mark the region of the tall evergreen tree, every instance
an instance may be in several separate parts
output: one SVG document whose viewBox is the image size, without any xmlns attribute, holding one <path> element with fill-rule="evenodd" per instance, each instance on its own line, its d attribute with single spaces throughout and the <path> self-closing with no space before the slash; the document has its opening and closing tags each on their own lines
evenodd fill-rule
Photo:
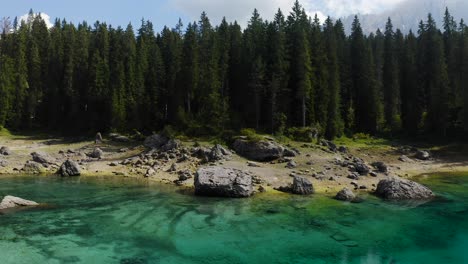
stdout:
<svg viewBox="0 0 468 264">
<path fill-rule="evenodd" d="M 365 38 L 359 21 L 356 15 L 352 26 L 351 43 L 351 61 L 352 59 L 351 70 L 354 95 L 356 108 L 355 113 L 356 127 L 356 131 L 371 133 L 376 133 L 378 128 L 379 110 L 379 101 L 375 78 L 374 66 L 371 49 Z"/>
<path fill-rule="evenodd" d="M 383 79 L 384 102 L 385 118 L 386 124 L 388 128 L 393 132 L 397 131 L 399 127 L 399 89 L 399 79 L 398 63 L 395 44 L 395 35 L 390 17 L 387 22 L 385 31 L 384 52 Z"/>
<path fill-rule="evenodd" d="M 327 109 L 328 115 L 326 122 L 325 133 L 325 138 L 332 139 L 342 134 L 343 127 L 340 110 L 340 89 L 339 66 L 337 51 L 338 47 L 337 46 L 336 34 L 333 22 L 329 16 L 325 22 L 324 31 L 325 47 L 327 62 L 327 84 L 329 97 Z"/>
</svg>

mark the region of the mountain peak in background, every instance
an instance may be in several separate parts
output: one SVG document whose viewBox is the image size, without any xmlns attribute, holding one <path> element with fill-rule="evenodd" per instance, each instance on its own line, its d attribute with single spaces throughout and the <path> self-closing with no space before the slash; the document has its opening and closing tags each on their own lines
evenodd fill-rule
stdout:
<svg viewBox="0 0 468 264">
<path fill-rule="evenodd" d="M 392 20 L 394 27 L 399 29 L 406 34 L 410 30 L 416 33 L 420 20 L 427 20 L 427 16 L 430 12 L 436 21 L 438 26 L 442 28 L 442 23 L 446 7 L 448 7 L 451 14 L 458 22 L 462 19 L 468 19 L 468 0 L 409 0 L 401 3 L 391 10 L 385 11 L 378 14 L 373 14 L 357 15 L 360 21 L 364 32 L 369 33 L 377 31 L 379 28 L 383 30 L 389 16 Z M 343 21 L 346 26 L 346 30 L 349 34 L 354 16 L 354 15 L 343 18 Z"/>
</svg>

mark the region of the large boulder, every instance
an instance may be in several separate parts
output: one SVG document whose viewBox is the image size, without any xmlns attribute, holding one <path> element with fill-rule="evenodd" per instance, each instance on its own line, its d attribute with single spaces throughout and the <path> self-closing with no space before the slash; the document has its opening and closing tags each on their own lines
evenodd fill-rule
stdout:
<svg viewBox="0 0 468 264">
<path fill-rule="evenodd" d="M 45 167 L 47 167 L 50 165 L 55 164 L 56 160 L 52 157 L 46 153 L 38 151 L 39 152 L 35 152 L 31 153 L 32 159 L 33 161 L 41 164 Z"/>
<path fill-rule="evenodd" d="M 210 162 L 224 160 L 226 157 L 231 155 L 231 153 L 220 145 L 218 144 L 211 149 L 208 155 L 208 159 Z"/>
<path fill-rule="evenodd" d="M 418 183 L 412 181 L 399 178 L 390 178 L 388 179 L 381 180 L 378 184 L 375 194 L 380 197 L 385 199 L 392 200 L 420 200 L 429 199 L 434 197 L 434 193 L 428 188 Z"/>
<path fill-rule="evenodd" d="M 28 161 L 24 166 L 22 169 L 23 173 L 30 174 L 41 174 L 45 172 L 45 169 L 43 165 L 37 162 L 32 161 Z"/>
<path fill-rule="evenodd" d="M 369 175 L 370 169 L 364 162 L 358 161 L 354 163 L 354 168 L 356 172 L 363 176 Z"/>
<path fill-rule="evenodd" d="M 95 148 L 91 153 L 87 154 L 88 156 L 92 158 L 101 159 L 104 153 L 100 148 Z"/>
<path fill-rule="evenodd" d="M 12 154 L 10 149 L 8 147 L 2 146 L 0 149 L 0 155 L 4 155 L 7 156 Z"/>
<path fill-rule="evenodd" d="M 237 139 L 233 145 L 233 149 L 240 155 L 248 159 L 256 161 L 271 161 L 282 157 L 284 152 L 285 148 L 279 144 L 273 141 L 267 141 L 263 140 L 259 141 L 251 141 L 243 139 Z"/>
<path fill-rule="evenodd" d="M 8 209 L 17 207 L 30 206 L 38 206 L 39 204 L 35 202 L 12 196 L 5 196 L 1 202 L 0 205 L 0 210 Z"/>
<path fill-rule="evenodd" d="M 314 189 L 312 184 L 309 180 L 302 177 L 295 176 L 293 182 L 293 186 L 292 184 L 291 190 L 293 194 L 306 195 L 308 195 L 314 193 Z"/>
<path fill-rule="evenodd" d="M 160 148 L 161 151 L 165 152 L 177 149 L 181 146 L 180 141 L 172 139 L 168 141 L 163 145 Z"/>
<path fill-rule="evenodd" d="M 144 146 L 151 149 L 158 149 L 167 143 L 170 139 L 164 136 L 158 134 L 154 134 L 154 135 L 147 137 L 144 142 Z"/>
<path fill-rule="evenodd" d="M 388 166 L 383 162 L 379 162 L 381 161 L 372 163 L 372 166 L 379 172 L 383 173 L 387 173 L 388 171 Z"/>
<path fill-rule="evenodd" d="M 81 172 L 79 165 L 74 161 L 70 160 L 66 160 L 61 166 L 58 172 L 58 174 L 62 176 L 63 177 L 76 176 L 80 176 Z"/>
<path fill-rule="evenodd" d="M 194 182 L 196 195 L 206 196 L 229 197 L 238 198 L 251 196 L 253 194 L 252 177 L 248 174 L 242 171 L 234 169 L 217 167 L 205 167 L 207 168 L 202 168 L 197 171 Z"/>
<path fill-rule="evenodd" d="M 347 188 L 345 188 L 336 194 L 335 199 L 342 201 L 352 201 L 356 199 L 356 195 L 349 189 Z"/>
</svg>

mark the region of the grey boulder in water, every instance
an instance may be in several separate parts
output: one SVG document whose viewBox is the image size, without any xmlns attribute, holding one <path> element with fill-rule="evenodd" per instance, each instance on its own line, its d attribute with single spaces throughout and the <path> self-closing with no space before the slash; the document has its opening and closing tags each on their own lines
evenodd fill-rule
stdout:
<svg viewBox="0 0 468 264">
<path fill-rule="evenodd" d="M 30 206 L 38 206 L 39 204 L 35 202 L 12 196 L 5 196 L 0 204 L 0 210 L 8 209 L 12 208 Z"/>
<path fill-rule="evenodd" d="M 434 193 L 430 189 L 425 186 L 418 183 L 412 181 L 399 178 L 391 178 L 387 179 L 381 180 L 378 184 L 375 194 L 380 197 L 385 199 L 392 200 L 420 200 L 429 199 L 434 197 Z"/>
<path fill-rule="evenodd" d="M 197 171 L 194 182 L 196 195 L 206 196 L 229 197 L 237 198 L 248 197 L 253 194 L 253 190 L 252 177 L 248 174 L 242 171 L 234 169 L 218 167 L 205 167 L 207 168 L 202 168 Z"/>
</svg>

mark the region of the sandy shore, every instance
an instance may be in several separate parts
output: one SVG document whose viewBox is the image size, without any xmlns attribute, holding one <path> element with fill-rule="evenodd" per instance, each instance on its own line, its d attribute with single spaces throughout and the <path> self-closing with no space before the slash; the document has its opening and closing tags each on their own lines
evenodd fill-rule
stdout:
<svg viewBox="0 0 468 264">
<path fill-rule="evenodd" d="M 292 175 L 298 175 L 309 179 L 318 193 L 324 193 L 333 195 L 344 187 L 355 188 L 352 182 L 362 188 L 358 192 L 372 192 L 379 181 L 384 178 L 394 175 L 407 178 L 417 175 L 439 172 L 463 172 L 468 171 L 468 157 L 461 152 L 453 151 L 435 151 L 433 159 L 426 161 L 421 161 L 412 157 L 411 153 L 407 154 L 411 161 L 402 162 L 399 159 L 402 154 L 399 146 L 355 144 L 346 145 L 349 151 L 345 154 L 332 152 L 321 146 L 296 142 L 287 142 L 288 146 L 300 150 L 300 154 L 294 159 L 298 166 L 292 169 L 286 167 L 286 163 L 256 163 L 257 167 L 252 167 L 246 159 L 234 154 L 229 159 L 219 162 L 208 164 L 201 164 L 199 160 L 191 158 L 182 162 L 170 158 L 155 162 L 158 166 L 149 166 L 145 164 L 121 164 L 125 160 L 137 160 L 146 151 L 141 142 L 118 143 L 105 140 L 102 144 L 95 144 L 91 141 L 71 141 L 59 138 L 36 138 L 24 136 L 0 136 L 0 146 L 7 146 L 11 151 L 11 155 L 4 156 L 0 154 L 0 174 L 17 175 L 24 175 L 23 167 L 25 163 L 31 160 L 31 153 L 37 151 L 45 152 L 56 159 L 56 164 L 45 169 L 44 174 L 54 174 L 61 163 L 67 159 L 71 159 L 79 162 L 84 177 L 115 175 L 117 177 L 146 178 L 147 180 L 172 184 L 179 179 L 179 171 L 190 171 L 193 175 L 200 166 L 221 166 L 249 171 L 260 180 L 256 187 L 262 186 L 268 192 L 276 192 L 274 188 L 289 185 L 292 181 Z M 375 177 L 369 176 L 361 177 L 357 180 L 346 178 L 350 173 L 349 168 L 338 165 L 340 161 L 355 157 L 362 159 L 369 165 L 376 161 L 384 162 L 388 167 L 388 173 L 378 173 Z M 97 146 L 105 152 L 101 159 L 91 159 L 86 154 L 92 152 Z M 184 140 L 181 145 L 186 148 L 193 148 L 194 142 Z M 181 184 L 187 187 L 193 186 L 193 179 L 189 179 Z M 207 147 L 214 146 L 209 143 L 200 143 Z M 176 170 L 170 170 L 175 166 Z"/>
</svg>

